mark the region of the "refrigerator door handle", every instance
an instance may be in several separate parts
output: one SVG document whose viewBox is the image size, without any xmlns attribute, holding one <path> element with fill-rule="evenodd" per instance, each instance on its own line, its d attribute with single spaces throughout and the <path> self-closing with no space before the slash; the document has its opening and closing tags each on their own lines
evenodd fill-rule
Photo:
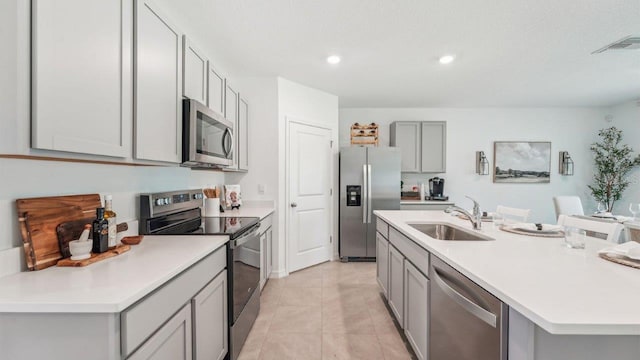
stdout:
<svg viewBox="0 0 640 360">
<path fill-rule="evenodd" d="M 367 222 L 367 215 L 368 211 L 367 206 L 368 202 L 367 191 L 368 191 L 367 182 L 368 176 L 367 171 L 368 169 L 366 164 L 364 165 L 363 166 L 363 187 L 362 196 L 363 198 L 361 203 L 363 212 L 362 216 L 363 214 L 362 222 L 366 224 Z"/>
<path fill-rule="evenodd" d="M 369 163 L 367 166 L 367 174 L 368 172 L 367 181 L 367 202 L 368 214 L 367 223 L 371 223 L 372 213 L 372 188 L 371 184 L 372 172 L 371 166 Z"/>
</svg>

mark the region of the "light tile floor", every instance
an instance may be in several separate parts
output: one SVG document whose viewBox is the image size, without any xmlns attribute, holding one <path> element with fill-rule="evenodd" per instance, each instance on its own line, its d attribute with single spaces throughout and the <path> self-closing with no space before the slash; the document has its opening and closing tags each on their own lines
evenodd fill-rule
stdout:
<svg viewBox="0 0 640 360">
<path fill-rule="evenodd" d="M 260 314 L 256 321 L 240 355 L 240 360 L 261 359 L 298 359 L 302 360 L 325 359 L 370 359 L 401 360 L 416 359 L 396 325 L 381 295 L 376 280 L 376 263 L 352 263 L 328 262 L 292 274 L 287 278 L 269 280 L 262 293 Z"/>
</svg>

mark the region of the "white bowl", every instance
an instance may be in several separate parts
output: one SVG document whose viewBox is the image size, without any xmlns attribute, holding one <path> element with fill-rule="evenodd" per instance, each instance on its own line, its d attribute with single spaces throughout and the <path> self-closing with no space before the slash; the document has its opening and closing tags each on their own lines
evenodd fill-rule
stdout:
<svg viewBox="0 0 640 360">
<path fill-rule="evenodd" d="M 90 258 L 91 254 L 92 245 L 92 241 L 90 240 L 80 242 L 79 240 L 74 240 L 69 242 L 69 249 L 71 253 L 71 260 L 82 260 Z"/>
</svg>

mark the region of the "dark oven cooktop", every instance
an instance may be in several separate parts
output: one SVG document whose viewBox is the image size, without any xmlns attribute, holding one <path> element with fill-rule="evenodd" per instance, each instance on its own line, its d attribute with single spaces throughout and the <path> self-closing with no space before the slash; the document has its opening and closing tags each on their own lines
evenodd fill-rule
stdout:
<svg viewBox="0 0 640 360">
<path fill-rule="evenodd" d="M 251 217 L 203 217 L 201 227 L 194 232 L 206 235 L 229 235 L 231 239 L 233 239 L 252 228 L 259 223 L 259 218 Z"/>
</svg>

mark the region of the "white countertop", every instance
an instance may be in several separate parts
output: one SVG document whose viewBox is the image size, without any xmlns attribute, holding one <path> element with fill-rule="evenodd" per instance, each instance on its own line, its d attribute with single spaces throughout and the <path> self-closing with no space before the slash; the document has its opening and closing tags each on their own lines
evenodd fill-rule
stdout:
<svg viewBox="0 0 640 360">
<path fill-rule="evenodd" d="M 272 207 L 249 207 L 241 206 L 241 209 L 225 210 L 225 212 L 220 212 L 220 217 L 257 217 L 261 219 L 261 220 L 272 214 L 276 210 Z"/>
<path fill-rule="evenodd" d="M 445 201 L 425 200 L 401 200 L 400 203 L 402 205 L 454 205 L 454 202 L 450 201 Z"/>
<path fill-rule="evenodd" d="M 640 270 L 613 263 L 598 257 L 597 250 L 615 245 L 595 238 L 587 238 L 586 250 L 564 248 L 562 238 L 546 238 L 517 235 L 494 229 L 491 223 L 483 223 L 482 233 L 496 239 L 493 241 L 448 241 L 436 240 L 411 227 L 406 223 L 433 222 L 445 222 L 471 229 L 470 222 L 439 211 L 375 211 L 376 215 L 427 250 L 437 256 L 542 328 L 552 334 L 640 335 Z"/>
<path fill-rule="evenodd" d="M 0 312 L 61 313 L 116 313 L 122 311 L 172 278 L 228 242 L 228 236 L 154 236 L 146 235 L 141 244 L 132 246 L 129 252 L 83 267 L 52 267 L 38 271 L 19 273 L 0 278 Z"/>
</svg>

